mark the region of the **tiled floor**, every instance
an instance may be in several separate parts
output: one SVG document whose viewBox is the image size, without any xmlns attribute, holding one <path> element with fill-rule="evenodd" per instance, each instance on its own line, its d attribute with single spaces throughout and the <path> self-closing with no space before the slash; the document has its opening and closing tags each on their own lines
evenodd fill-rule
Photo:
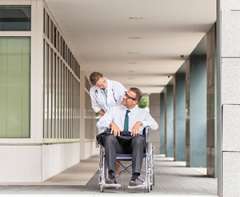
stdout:
<svg viewBox="0 0 240 197">
<path fill-rule="evenodd" d="M 186 168 L 184 162 L 175 162 L 168 158 L 166 158 L 156 155 L 155 158 L 155 166 L 156 184 L 151 194 L 158 194 L 158 196 L 209 196 L 217 196 L 217 180 L 213 178 L 209 178 L 204 175 L 205 174 L 204 169 L 196 168 Z M 91 194 L 92 196 L 99 195 L 98 184 L 98 176 L 96 170 L 98 166 L 98 157 L 94 157 L 77 165 L 50 179 L 45 182 L 38 185 L 26 186 L 0 186 L 0 194 L 49 194 Z M 141 190 L 130 190 L 126 188 L 130 177 L 123 174 L 119 180 L 123 187 L 120 190 L 106 189 L 104 195 L 105 193 L 112 194 L 125 194 L 130 193 L 136 195 L 144 192 Z"/>
<path fill-rule="evenodd" d="M 74 166 L 66 170 L 62 173 L 58 175 L 53 177 L 45 182 L 44 184 L 47 185 L 86 185 L 93 176 L 95 175 L 98 168 L 98 157 L 93 157 L 89 159 L 84 161 L 82 161 L 77 165 Z"/>
</svg>

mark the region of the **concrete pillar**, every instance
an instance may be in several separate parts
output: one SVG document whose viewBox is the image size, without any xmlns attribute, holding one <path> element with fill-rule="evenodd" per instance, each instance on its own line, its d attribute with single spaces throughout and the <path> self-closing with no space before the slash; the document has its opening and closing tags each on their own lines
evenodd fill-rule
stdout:
<svg viewBox="0 0 240 197">
<path fill-rule="evenodd" d="M 174 160 L 181 161 L 185 161 L 185 74 L 183 73 L 178 73 L 175 75 L 174 82 L 174 130 Z"/>
<path fill-rule="evenodd" d="M 31 4 L 32 10 L 32 25 L 31 29 L 32 33 L 31 40 L 31 89 L 31 114 L 30 112 L 31 118 L 30 117 L 31 122 L 30 127 L 31 139 L 37 141 L 42 141 L 43 139 L 43 38 L 42 40 L 43 34 L 43 18 L 38 16 L 43 16 L 43 2 L 41 1 L 33 1 L 32 6 Z"/>
<path fill-rule="evenodd" d="M 158 93 L 154 93 L 149 96 L 150 106 L 150 112 L 153 117 L 158 123 L 160 126 L 160 94 Z M 159 129 L 157 130 L 151 131 L 150 135 L 150 139 L 153 143 L 154 149 L 154 154 L 159 154 L 160 152 L 160 133 Z"/>
<path fill-rule="evenodd" d="M 206 139 L 207 119 L 207 99 L 206 95 L 207 93 L 206 89 L 207 85 L 206 76 L 206 55 L 192 55 L 190 58 L 190 167 L 206 167 L 207 151 Z"/>
<path fill-rule="evenodd" d="M 190 63 L 187 59 L 184 65 L 185 69 L 185 154 L 186 166 L 189 167 L 190 165 Z"/>
<path fill-rule="evenodd" d="M 165 98 L 164 100 L 165 96 L 163 91 L 160 95 L 160 122 L 159 126 L 160 130 L 160 154 L 162 154 L 166 155 L 166 149 L 165 132 L 165 124 L 166 114 L 165 110 L 166 112 Z"/>
<path fill-rule="evenodd" d="M 207 95 L 207 175 L 213 177 L 216 175 L 215 170 L 216 170 L 215 166 L 216 158 L 215 160 L 216 150 L 216 142 L 215 138 L 216 132 L 215 126 L 216 122 L 216 104 L 215 99 L 216 101 L 215 92 L 216 91 L 215 84 L 215 78 L 216 54 L 216 47 L 215 32 L 216 34 L 215 28 L 215 24 L 207 34 L 206 38 L 207 42 Z"/>
<path fill-rule="evenodd" d="M 220 90 L 220 98 L 221 98 L 219 107 L 222 117 L 218 117 L 222 124 L 218 127 L 220 130 L 218 137 L 219 142 L 223 143 L 219 145 L 220 155 L 220 164 L 221 164 L 219 172 L 219 189 L 218 191 L 220 196 L 235 197 L 240 196 L 240 169 L 239 171 L 240 163 L 240 90 L 239 86 L 240 82 L 240 39 L 239 35 L 240 31 L 240 0 L 219 0 L 218 11 L 218 38 L 219 56 L 218 62 L 220 65 L 220 75 L 221 83 L 219 88 Z"/>
<path fill-rule="evenodd" d="M 85 101 L 85 75 L 84 71 L 81 71 L 80 74 L 80 80 L 81 78 L 80 87 L 80 159 L 86 159 L 85 156 Z"/>
<path fill-rule="evenodd" d="M 176 99 L 176 75 L 175 75 L 172 80 L 173 82 L 173 158 L 175 162 L 176 160 L 176 153 L 177 155 L 176 151 L 177 153 L 176 146 L 176 126 L 177 128 L 176 121 L 176 106 L 177 108 Z"/>
<path fill-rule="evenodd" d="M 165 132 L 166 138 L 167 148 L 166 153 L 168 154 L 165 156 L 169 157 L 173 157 L 173 140 L 174 136 L 173 129 L 173 85 L 167 85 L 166 88 L 166 115 L 167 113 L 166 119 L 167 117 L 166 124 L 166 134 Z"/>
<path fill-rule="evenodd" d="M 165 156 L 167 156 L 167 89 L 165 86 L 163 93 L 164 91 L 164 104 L 165 108 L 164 113 L 164 141 L 165 145 L 164 143 L 165 152 Z"/>
</svg>

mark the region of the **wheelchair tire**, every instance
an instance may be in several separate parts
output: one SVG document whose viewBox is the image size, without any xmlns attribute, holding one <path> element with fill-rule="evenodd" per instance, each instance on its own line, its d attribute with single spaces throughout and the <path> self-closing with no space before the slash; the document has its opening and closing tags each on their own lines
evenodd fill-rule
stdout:
<svg viewBox="0 0 240 197">
<path fill-rule="evenodd" d="M 155 184 L 155 175 L 153 171 L 153 181 L 152 186 L 156 185 Z"/>
<path fill-rule="evenodd" d="M 104 192 L 104 188 L 103 185 L 100 185 L 100 192 Z"/>
<path fill-rule="evenodd" d="M 153 171 L 152 178 L 152 183 L 150 187 L 150 188 L 152 191 L 155 184 L 155 175 Z"/>
<path fill-rule="evenodd" d="M 149 194 L 151 191 L 151 186 L 148 186 L 146 190 Z"/>
</svg>

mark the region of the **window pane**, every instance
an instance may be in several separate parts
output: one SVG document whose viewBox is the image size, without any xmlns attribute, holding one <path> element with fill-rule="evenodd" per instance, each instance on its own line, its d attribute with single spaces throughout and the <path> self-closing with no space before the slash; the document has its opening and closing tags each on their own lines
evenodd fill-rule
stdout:
<svg viewBox="0 0 240 197">
<path fill-rule="evenodd" d="M 49 63 L 49 48 L 48 43 L 47 45 L 45 41 L 45 45 L 44 52 L 45 50 L 44 61 L 44 138 L 47 138 L 48 132 L 48 120 L 49 114 L 48 116 L 49 110 L 48 112 L 49 106 L 48 108 L 49 104 L 48 96 L 49 94 Z"/>
<path fill-rule="evenodd" d="M 30 38 L 0 37 L 0 110 L 0 138 L 12 138 L 23 137 L 27 138 L 30 137 L 30 133 L 29 128 L 30 120 Z"/>
<path fill-rule="evenodd" d="M 29 6 L 7 6 L 3 5 L 5 6 L 0 6 L 0 31 L 30 31 L 31 29 L 31 7 Z"/>
</svg>

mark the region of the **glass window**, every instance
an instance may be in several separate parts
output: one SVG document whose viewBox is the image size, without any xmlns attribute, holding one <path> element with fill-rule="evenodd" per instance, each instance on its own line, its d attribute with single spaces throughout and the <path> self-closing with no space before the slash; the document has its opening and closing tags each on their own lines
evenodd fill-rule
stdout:
<svg viewBox="0 0 240 197">
<path fill-rule="evenodd" d="M 46 26 L 47 38 L 50 39 L 50 19 L 48 14 L 47 13 Z"/>
<path fill-rule="evenodd" d="M 43 29 L 44 34 L 46 34 L 46 26 L 45 28 L 46 24 L 45 26 L 46 22 L 45 23 L 46 19 L 46 13 L 44 8 L 43 20 L 44 24 L 43 22 L 43 27 L 44 31 Z"/>
<path fill-rule="evenodd" d="M 68 80 L 69 79 L 68 77 L 69 75 L 68 74 L 68 70 L 66 67 L 66 139 L 68 139 L 69 134 L 68 136 L 69 131 L 68 127 L 69 129 L 68 115 L 69 107 L 68 103 L 69 99 L 68 100 L 69 96 L 69 92 L 68 83 L 69 85 Z"/>
<path fill-rule="evenodd" d="M 29 6 L 25 6 L 1 5 L 0 8 L 0 31 L 30 31 L 31 29 L 31 7 Z"/>
<path fill-rule="evenodd" d="M 63 106 L 62 102 L 63 92 L 63 70 L 62 61 L 60 58 L 60 70 L 59 68 L 60 72 L 60 78 L 59 85 L 60 91 L 59 89 L 60 93 L 60 102 L 59 104 L 60 114 L 59 118 L 60 116 L 60 138 L 62 138 L 63 124 L 63 109 L 62 111 Z"/>
<path fill-rule="evenodd" d="M 53 33 L 53 44 L 56 49 L 57 44 L 56 46 L 57 40 L 57 30 L 55 25 L 54 24 Z"/>
<path fill-rule="evenodd" d="M 65 130 L 65 66 L 63 61 L 62 60 L 62 64 L 61 67 L 62 65 L 61 71 L 62 69 L 62 84 L 61 82 L 62 88 L 62 96 L 61 100 L 62 106 L 61 105 L 62 111 L 61 109 L 62 113 L 62 127 L 61 125 L 62 129 L 61 127 L 62 131 L 62 138 L 65 138 L 65 134 L 64 136 Z"/>
<path fill-rule="evenodd" d="M 0 37 L 0 110 L 0 138 L 30 138 L 30 38 L 24 37 Z"/>
<path fill-rule="evenodd" d="M 52 114 L 52 138 L 55 138 L 56 136 L 56 54 L 57 53 L 53 52 L 53 56 L 52 73 L 52 78 L 53 76 L 52 81 L 52 111 L 53 109 Z"/>
<path fill-rule="evenodd" d="M 59 46 L 58 42 L 59 38 L 58 39 L 59 35 L 58 30 L 56 30 L 56 48 L 58 52 L 58 44 Z"/>
<path fill-rule="evenodd" d="M 51 42 L 53 45 L 54 41 L 54 24 L 52 20 L 51 21 Z"/>
<path fill-rule="evenodd" d="M 49 94 L 49 45 L 45 43 L 45 59 L 44 64 L 45 62 L 44 69 L 44 101 L 44 138 L 47 138 L 48 134 L 49 114 L 49 98 L 48 100 Z"/>
<path fill-rule="evenodd" d="M 70 93 L 71 97 L 70 102 L 70 107 L 71 111 L 70 109 L 70 114 L 71 120 L 70 118 L 71 122 L 70 126 L 71 130 L 70 128 L 71 132 L 71 138 L 73 138 L 73 77 L 71 73 L 70 77 L 71 76 L 70 80 L 70 84 L 71 94 Z"/>
<path fill-rule="evenodd" d="M 62 138 L 66 139 L 78 137 L 80 136 L 79 129 L 79 117 L 80 105 L 79 107 L 80 87 L 79 82 L 72 76 L 72 70 L 80 79 L 80 68 L 70 49 L 68 48 L 67 44 L 61 35 L 59 31 L 45 10 L 44 17 L 45 24 L 44 27 L 44 31 L 48 38 L 44 40 L 44 74 L 44 95 L 44 138 Z M 55 54 L 55 49 L 58 51 Z M 76 99 L 75 96 L 75 90 L 76 92 Z"/>
<path fill-rule="evenodd" d="M 48 73 L 48 101 L 49 99 L 48 104 L 48 116 L 49 114 L 48 121 L 48 136 L 46 137 L 51 138 L 52 136 L 52 107 L 52 96 L 53 98 L 52 89 L 52 73 L 53 57 L 53 51 L 49 46 L 49 61 L 48 70 L 49 68 Z"/>
</svg>

